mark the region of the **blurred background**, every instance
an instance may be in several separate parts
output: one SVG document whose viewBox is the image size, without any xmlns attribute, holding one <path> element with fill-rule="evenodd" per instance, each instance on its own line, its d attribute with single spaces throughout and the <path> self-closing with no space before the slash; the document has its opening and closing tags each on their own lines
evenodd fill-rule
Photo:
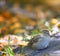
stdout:
<svg viewBox="0 0 60 56">
<path fill-rule="evenodd" d="M 31 31 L 38 32 L 39 32 L 44 29 L 49 29 L 50 32 L 52 29 L 52 34 L 53 34 L 59 31 L 60 29 L 60 22 L 59 24 L 60 20 L 60 0 L 0 0 L 0 36 L 3 36 L 9 34 L 21 34 L 22 33 L 27 34 L 31 34 Z"/>
</svg>

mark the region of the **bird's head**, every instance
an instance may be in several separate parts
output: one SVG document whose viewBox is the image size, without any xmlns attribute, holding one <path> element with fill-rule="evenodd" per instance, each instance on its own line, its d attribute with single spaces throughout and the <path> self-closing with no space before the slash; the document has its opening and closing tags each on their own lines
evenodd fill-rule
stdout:
<svg viewBox="0 0 60 56">
<path fill-rule="evenodd" d="M 47 30 L 42 30 L 42 34 L 45 36 L 50 36 L 49 31 Z"/>
</svg>

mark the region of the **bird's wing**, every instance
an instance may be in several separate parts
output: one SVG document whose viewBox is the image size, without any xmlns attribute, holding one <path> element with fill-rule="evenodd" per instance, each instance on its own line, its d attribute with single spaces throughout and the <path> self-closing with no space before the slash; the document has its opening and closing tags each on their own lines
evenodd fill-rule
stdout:
<svg viewBox="0 0 60 56">
<path fill-rule="evenodd" d="M 38 42 L 38 41 L 41 37 L 39 34 L 38 36 L 34 36 L 29 42 L 28 45 L 32 45 L 34 43 Z"/>
</svg>

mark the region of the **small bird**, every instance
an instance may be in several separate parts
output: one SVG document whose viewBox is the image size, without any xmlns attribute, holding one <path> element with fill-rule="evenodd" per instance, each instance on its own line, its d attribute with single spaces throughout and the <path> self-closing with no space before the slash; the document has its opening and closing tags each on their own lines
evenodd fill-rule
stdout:
<svg viewBox="0 0 60 56">
<path fill-rule="evenodd" d="M 32 47 L 34 49 L 43 49 L 48 47 L 51 40 L 50 35 L 48 30 L 43 30 L 41 34 L 33 37 L 28 44 L 28 46 Z"/>
</svg>

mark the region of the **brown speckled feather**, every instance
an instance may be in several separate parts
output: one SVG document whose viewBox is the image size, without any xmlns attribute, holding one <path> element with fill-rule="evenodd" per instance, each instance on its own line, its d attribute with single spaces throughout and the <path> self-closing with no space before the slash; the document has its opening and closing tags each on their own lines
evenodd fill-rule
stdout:
<svg viewBox="0 0 60 56">
<path fill-rule="evenodd" d="M 38 42 L 38 41 L 41 36 L 39 34 L 38 36 L 34 36 L 30 41 L 28 44 L 28 46 L 30 46 L 34 43 Z"/>
</svg>

